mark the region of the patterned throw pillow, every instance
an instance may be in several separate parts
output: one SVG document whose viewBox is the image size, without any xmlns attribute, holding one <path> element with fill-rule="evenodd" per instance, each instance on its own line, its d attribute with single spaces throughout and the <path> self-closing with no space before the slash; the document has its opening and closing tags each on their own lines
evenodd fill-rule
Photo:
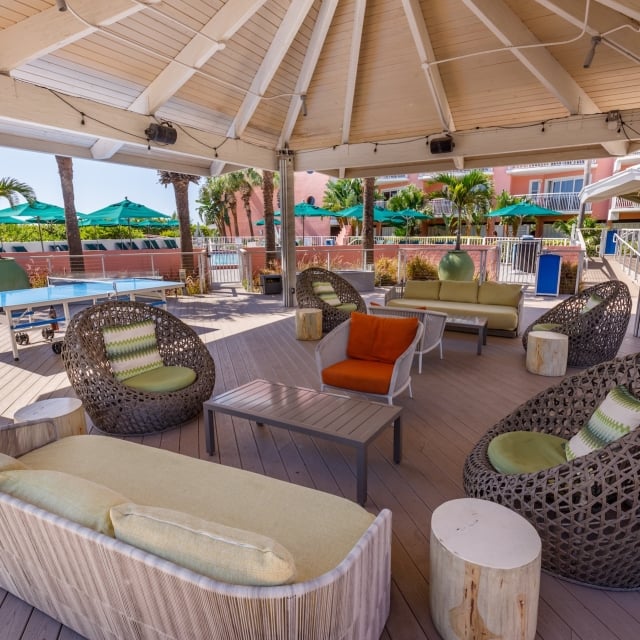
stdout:
<svg viewBox="0 0 640 640">
<path fill-rule="evenodd" d="M 341 302 L 332 286 L 331 282 L 313 282 L 313 293 L 323 300 L 323 302 L 332 306 L 337 306 L 341 304 Z"/>
<path fill-rule="evenodd" d="M 592 294 L 588 299 L 584 305 L 580 312 L 582 314 L 586 313 L 594 308 L 598 305 L 603 302 L 603 298 L 596 294 Z"/>
<path fill-rule="evenodd" d="M 568 461 L 604 447 L 612 442 L 629 433 L 640 425 L 640 401 L 632 395 L 626 386 L 620 385 L 610 390 L 604 400 L 581 430 L 568 441 L 566 448 L 566 455 Z"/>
<path fill-rule="evenodd" d="M 119 325 L 103 327 L 102 331 L 107 355 L 116 379 L 122 381 L 139 374 L 164 366 L 163 362 L 157 347 L 154 321 L 148 320 L 125 325 Z"/>
</svg>

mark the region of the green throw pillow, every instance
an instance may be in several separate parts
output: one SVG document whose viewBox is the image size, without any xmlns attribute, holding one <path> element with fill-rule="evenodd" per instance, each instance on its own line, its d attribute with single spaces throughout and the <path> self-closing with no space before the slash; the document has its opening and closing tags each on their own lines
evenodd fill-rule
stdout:
<svg viewBox="0 0 640 640">
<path fill-rule="evenodd" d="M 580 313 L 585 313 L 591 310 L 601 303 L 603 302 L 603 298 L 593 293 L 588 299 L 585 304 Z"/>
<path fill-rule="evenodd" d="M 487 455 L 493 467 L 501 473 L 508 474 L 534 473 L 538 471 L 560 465 L 566 462 L 565 451 L 566 439 L 550 434 L 527 431 L 515 431 L 501 434 L 492 439 L 488 448 Z"/>
<path fill-rule="evenodd" d="M 341 304 L 341 302 L 330 282 L 321 282 L 317 281 L 312 284 L 314 293 L 326 303 L 332 306 L 337 306 Z"/>
<path fill-rule="evenodd" d="M 153 320 L 148 320 L 125 325 L 105 326 L 102 330 L 106 353 L 113 372 L 116 379 L 122 381 L 126 379 L 163 366 L 163 362 L 157 347 L 157 343 L 155 331 L 155 324 Z"/>
<path fill-rule="evenodd" d="M 610 390 L 603 401 L 593 414 L 585 426 L 568 441 L 566 448 L 566 456 L 568 460 L 583 456 L 606 446 L 612 442 L 629 433 L 640 425 L 640 401 L 632 395 L 626 386 L 620 385 Z"/>
</svg>

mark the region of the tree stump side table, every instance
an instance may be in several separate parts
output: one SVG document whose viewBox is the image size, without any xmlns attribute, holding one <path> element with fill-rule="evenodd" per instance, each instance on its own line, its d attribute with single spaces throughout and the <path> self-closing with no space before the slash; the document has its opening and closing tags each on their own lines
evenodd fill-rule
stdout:
<svg viewBox="0 0 640 640">
<path fill-rule="evenodd" d="M 300 308 L 296 310 L 296 318 L 295 322 L 296 330 L 296 339 L 301 340 L 318 340 L 322 338 L 322 310 L 315 308 Z"/>
<path fill-rule="evenodd" d="M 58 438 L 74 435 L 87 434 L 84 408 L 82 402 L 76 398 L 65 397 L 41 400 L 21 408 L 14 413 L 15 422 L 22 421 L 48 419 L 52 421 L 56 427 Z"/>
<path fill-rule="evenodd" d="M 497 503 L 471 498 L 446 501 L 433 512 L 431 523 L 430 556 L 430 602 L 432 621 L 444 640 L 476 640 L 480 638 L 494 638 L 534 640 L 536 633 L 541 563 L 541 540 L 533 526 L 518 514 Z"/>
<path fill-rule="evenodd" d="M 529 332 L 527 340 L 526 367 L 529 372 L 539 375 L 548 376 L 564 376 L 566 372 L 568 353 L 568 337 L 564 334 L 552 331 L 536 330 Z"/>
</svg>

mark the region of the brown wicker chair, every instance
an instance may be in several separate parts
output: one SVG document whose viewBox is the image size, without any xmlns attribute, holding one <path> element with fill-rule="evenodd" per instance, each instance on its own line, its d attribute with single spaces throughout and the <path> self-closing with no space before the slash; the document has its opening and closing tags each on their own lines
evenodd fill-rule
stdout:
<svg viewBox="0 0 640 640">
<path fill-rule="evenodd" d="M 76 314 L 70 322 L 62 346 L 62 357 L 67 374 L 73 388 L 95 425 L 104 432 L 125 435 L 134 435 L 161 431 L 191 419 L 201 411 L 203 402 L 211 396 L 215 380 L 215 366 L 210 353 L 193 329 L 164 309 L 138 302 L 116 301 L 94 305 Z M 114 377 L 106 355 L 101 327 L 128 324 L 150 319 L 156 323 L 156 334 L 159 351 L 165 364 L 186 366 L 196 371 L 197 377 L 192 385 L 174 392 L 160 393 L 142 392 L 128 387 Z"/>
<path fill-rule="evenodd" d="M 522 337 L 523 345 L 526 351 L 529 332 L 537 325 L 542 324 L 559 325 L 549 329 L 567 335 L 569 347 L 567 365 L 573 367 L 588 367 L 615 357 L 626 333 L 632 306 L 631 297 L 627 285 L 618 281 L 608 281 L 590 287 L 578 294 L 563 301 L 545 313 L 527 328 Z M 587 311 L 583 312 L 585 305 L 592 295 L 602 298 L 602 302 Z"/>
<path fill-rule="evenodd" d="M 463 480 L 465 492 L 469 496 L 497 502 L 521 514 L 536 528 L 542 539 L 542 567 L 548 572 L 572 581 L 602 588 L 636 590 L 640 588 L 640 447 L 640 428 L 604 448 L 569 462 L 535 473 L 503 475 L 491 466 L 487 454 L 489 442 L 498 434 L 519 430 L 532 430 L 569 438 L 586 422 L 611 388 L 625 383 L 635 395 L 640 396 L 640 353 L 608 361 L 571 376 L 535 396 L 499 422 L 475 445 L 464 464 Z"/>
<path fill-rule="evenodd" d="M 319 267 L 310 267 L 300 272 L 297 277 L 296 288 L 296 296 L 298 307 L 303 308 L 318 308 L 322 310 L 322 329 L 325 334 L 337 326 L 348 319 L 353 311 L 367 313 L 367 308 L 365 302 L 355 288 L 345 279 L 330 271 Z M 313 291 L 313 282 L 330 282 L 342 305 L 349 304 L 356 306 L 348 310 L 327 304 Z"/>
</svg>

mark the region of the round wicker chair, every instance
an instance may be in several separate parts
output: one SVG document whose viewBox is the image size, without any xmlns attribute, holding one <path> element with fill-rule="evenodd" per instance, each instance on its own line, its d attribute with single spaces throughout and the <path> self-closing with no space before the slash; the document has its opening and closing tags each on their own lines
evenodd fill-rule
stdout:
<svg viewBox="0 0 640 640">
<path fill-rule="evenodd" d="M 529 333 L 536 325 L 543 324 L 559 325 L 550 329 L 567 335 L 569 348 L 567 363 L 569 367 L 587 367 L 615 357 L 626 333 L 632 306 L 631 296 L 627 285 L 618 281 L 608 281 L 590 287 L 578 294 L 563 301 L 545 313 L 527 328 L 522 337 L 523 345 L 526 351 Z M 603 300 L 587 311 L 583 311 L 591 296 L 597 296 Z"/>
<path fill-rule="evenodd" d="M 640 428 L 603 448 L 569 462 L 535 473 L 508 475 L 497 472 L 490 464 L 487 454 L 489 442 L 498 434 L 519 430 L 532 430 L 556 435 L 567 439 L 574 435 L 588 419 L 612 387 L 624 384 L 640 398 L 640 353 L 605 362 L 566 378 L 560 383 L 536 395 L 498 423 L 475 445 L 464 464 L 463 481 L 466 495 L 499 503 L 519 513 L 536 528 L 542 540 L 542 566 L 547 572 L 572 581 L 609 589 L 636 590 L 640 588 L 640 481 Z"/>
<path fill-rule="evenodd" d="M 62 346 L 62 357 L 67 374 L 73 388 L 95 425 L 104 432 L 123 435 L 134 435 L 162 431 L 191 419 L 202 411 L 203 402 L 211 396 L 215 380 L 215 366 L 210 353 L 193 329 L 164 309 L 138 302 L 116 301 L 94 305 L 76 314 L 69 323 Z M 150 319 L 155 322 L 158 348 L 165 365 L 183 365 L 195 370 L 197 377 L 194 384 L 174 392 L 155 393 L 138 391 L 127 386 L 114 377 L 107 358 L 101 329 L 106 326 L 125 325 Z"/>
<path fill-rule="evenodd" d="M 366 304 L 356 289 L 345 279 L 330 271 L 319 267 L 310 267 L 300 272 L 297 277 L 296 288 L 296 296 L 298 307 L 303 308 L 318 308 L 322 310 L 322 327 L 323 333 L 327 333 L 349 318 L 353 310 L 367 314 Z M 356 305 L 355 309 L 347 311 L 325 303 L 314 291 L 313 282 L 330 282 L 342 304 L 350 303 Z"/>
</svg>

